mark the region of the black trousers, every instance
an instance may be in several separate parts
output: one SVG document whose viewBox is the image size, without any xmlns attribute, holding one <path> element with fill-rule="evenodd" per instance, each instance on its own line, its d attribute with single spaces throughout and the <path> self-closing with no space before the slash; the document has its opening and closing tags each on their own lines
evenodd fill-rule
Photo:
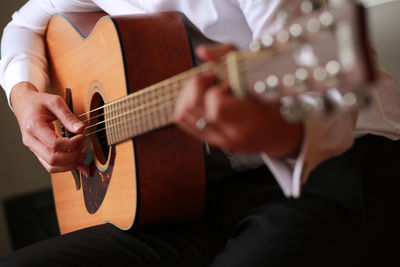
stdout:
<svg viewBox="0 0 400 267">
<path fill-rule="evenodd" d="M 110 225 L 98 226 L 54 238 L 22 249 L 0 261 L 0 266 L 172 266 L 250 267 L 267 266 L 399 266 L 390 252 L 400 247 L 391 245 L 390 241 L 396 239 L 399 220 L 397 204 L 399 179 L 398 168 L 400 156 L 400 142 L 396 142 L 380 137 L 368 135 L 357 140 L 353 148 L 341 156 L 330 159 L 319 166 L 311 175 L 308 183 L 304 186 L 301 198 L 297 199 L 285 198 L 268 169 L 264 167 L 244 173 L 235 174 L 229 179 L 208 185 L 206 209 L 203 217 L 196 221 L 179 224 L 137 229 L 126 232 L 117 229 Z"/>
</svg>

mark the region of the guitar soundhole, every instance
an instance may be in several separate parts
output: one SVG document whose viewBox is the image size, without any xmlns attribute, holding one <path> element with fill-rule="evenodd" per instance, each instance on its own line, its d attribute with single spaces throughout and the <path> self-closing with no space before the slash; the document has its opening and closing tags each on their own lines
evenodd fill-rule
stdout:
<svg viewBox="0 0 400 267">
<path fill-rule="evenodd" d="M 90 108 L 92 111 L 90 114 L 90 125 L 94 125 L 91 130 L 95 133 L 91 135 L 91 139 L 93 147 L 94 155 L 97 161 L 103 165 L 107 163 L 109 152 L 109 146 L 107 142 L 105 119 L 103 105 L 104 107 L 104 101 L 101 95 L 96 92 L 93 96 L 91 102 Z"/>
<path fill-rule="evenodd" d="M 112 174 L 115 157 L 115 146 L 109 146 L 107 142 L 105 124 L 105 118 L 103 106 L 104 106 L 104 101 L 102 96 L 99 92 L 95 91 L 92 96 L 90 104 L 90 110 L 91 110 L 89 118 L 90 128 L 89 127 L 91 133 L 90 137 L 92 145 L 92 149 L 86 149 L 85 152 L 87 156 L 86 160 L 91 174 L 89 178 L 82 173 L 82 185 L 85 204 L 87 210 L 90 214 L 94 214 L 100 207 L 106 195 L 108 187 L 112 177 Z"/>
</svg>

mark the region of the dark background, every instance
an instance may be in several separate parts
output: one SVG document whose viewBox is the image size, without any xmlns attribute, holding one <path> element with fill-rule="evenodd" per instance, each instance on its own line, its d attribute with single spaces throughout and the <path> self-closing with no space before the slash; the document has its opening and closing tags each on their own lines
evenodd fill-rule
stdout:
<svg viewBox="0 0 400 267">
<path fill-rule="evenodd" d="M 3 204 L 4 200 L 31 193 L 41 191 L 50 187 L 50 180 L 48 175 L 26 147 L 21 144 L 21 137 L 17 123 L 13 115 L 8 106 L 4 92 L 0 89 L 0 168 L 1 172 L 0 177 L 0 258 L 10 253 L 11 251 L 10 235 L 8 231 Z M 371 24 L 370 30 L 373 43 L 376 47 L 381 58 L 382 63 L 388 71 L 397 76 L 398 82 L 400 75 L 400 53 L 397 48 L 400 47 L 400 32 L 398 28 L 400 24 L 400 0 L 396 0 L 388 6 L 377 6 L 369 10 Z M 0 5 L 0 29 L 3 29 L 10 19 L 13 12 L 23 4 L 26 0 L 1 0 Z M 376 4 L 389 1 L 377 0 L 364 1 L 370 4 Z M 26 224 L 30 222 L 21 221 Z M 20 215 L 24 215 L 22 211 Z"/>
<path fill-rule="evenodd" d="M 42 190 L 50 187 L 50 180 L 49 176 L 34 157 L 30 150 L 26 148 L 22 145 L 21 137 L 17 122 L 8 105 L 4 91 L 0 89 L 0 258 L 10 253 L 11 251 L 10 237 L 8 232 L 3 203 L 5 199 L 25 194 Z M 0 0 L 0 29 L 2 30 L 11 18 L 12 13 L 24 4 L 26 0 Z"/>
</svg>

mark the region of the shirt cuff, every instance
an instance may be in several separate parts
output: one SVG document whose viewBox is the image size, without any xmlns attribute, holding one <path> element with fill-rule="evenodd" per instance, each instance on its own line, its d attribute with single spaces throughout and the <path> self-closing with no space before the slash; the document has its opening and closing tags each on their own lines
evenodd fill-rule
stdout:
<svg viewBox="0 0 400 267">
<path fill-rule="evenodd" d="M 354 131 L 357 114 L 350 109 L 338 109 L 335 114 L 325 115 L 318 110 L 316 103 L 313 103 L 313 97 L 307 100 L 310 105 L 310 111 L 303 123 L 304 132 L 300 152 L 295 158 L 280 159 L 271 157 L 266 154 L 261 154 L 262 158 L 269 168 L 280 186 L 285 196 L 297 198 L 301 195 L 301 187 L 308 179 L 311 172 L 322 162 L 334 156 L 340 155 L 351 147 L 354 141 Z M 338 102 L 342 102 L 340 98 Z"/>
<path fill-rule="evenodd" d="M 42 69 L 36 65 L 24 62 L 17 62 L 8 66 L 5 72 L 2 80 L 2 84 L 1 84 L 4 89 L 6 93 L 7 99 L 12 110 L 10 97 L 12 89 L 15 85 L 21 82 L 29 82 L 33 84 L 39 91 L 45 91 L 49 79 L 46 73 L 44 73 Z"/>
<path fill-rule="evenodd" d="M 281 188 L 283 192 L 286 197 L 292 197 L 296 198 L 300 196 L 300 186 L 295 186 L 300 184 L 300 178 L 299 171 L 294 170 L 300 168 L 304 165 L 302 163 L 303 161 L 301 157 L 293 163 L 293 160 L 284 159 L 278 159 L 271 157 L 264 153 L 261 153 L 261 156 L 265 163 L 269 168 Z"/>
</svg>

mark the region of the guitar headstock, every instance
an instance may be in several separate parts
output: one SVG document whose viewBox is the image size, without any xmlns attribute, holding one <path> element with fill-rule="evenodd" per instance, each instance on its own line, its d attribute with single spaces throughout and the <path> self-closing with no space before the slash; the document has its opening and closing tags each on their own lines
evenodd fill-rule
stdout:
<svg viewBox="0 0 400 267">
<path fill-rule="evenodd" d="M 374 80 L 371 60 L 368 54 L 368 44 L 363 7 L 349 0 L 310 1 L 306 0 L 298 3 L 291 12 L 298 12 L 302 15 L 291 19 L 286 11 L 277 15 L 287 19 L 284 27 L 273 35 L 266 35 L 260 40 L 256 40 L 250 44 L 250 51 L 245 52 L 233 53 L 227 56 L 228 74 L 234 94 L 240 97 L 249 94 L 268 101 L 285 98 L 294 98 L 306 92 L 312 92 L 327 97 L 326 92 L 331 88 L 336 88 L 347 98 L 352 101 L 360 102 L 365 95 L 358 90 Z"/>
</svg>

